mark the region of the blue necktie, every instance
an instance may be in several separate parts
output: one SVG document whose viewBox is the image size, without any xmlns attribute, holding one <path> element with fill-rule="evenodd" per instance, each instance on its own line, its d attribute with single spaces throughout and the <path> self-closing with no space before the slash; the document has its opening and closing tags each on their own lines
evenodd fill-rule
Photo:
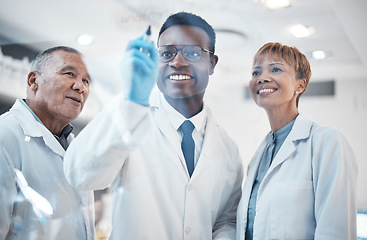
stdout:
<svg viewBox="0 0 367 240">
<path fill-rule="evenodd" d="M 185 120 L 182 124 L 180 128 L 183 133 L 183 136 L 181 146 L 186 163 L 187 167 L 190 176 L 190 178 L 192 174 L 194 169 L 194 153 L 195 145 L 194 141 L 192 137 L 192 133 L 194 128 L 194 125 L 189 120 Z"/>
</svg>

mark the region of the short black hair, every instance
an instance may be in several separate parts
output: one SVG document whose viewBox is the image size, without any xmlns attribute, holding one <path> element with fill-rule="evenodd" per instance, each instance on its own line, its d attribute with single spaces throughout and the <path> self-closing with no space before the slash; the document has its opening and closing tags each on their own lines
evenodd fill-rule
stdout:
<svg viewBox="0 0 367 240">
<path fill-rule="evenodd" d="M 75 53 L 81 56 L 82 56 L 82 53 L 75 49 L 70 47 L 64 46 L 56 46 L 58 47 L 53 47 L 45 50 L 37 55 L 31 66 L 31 71 L 34 71 L 39 73 L 42 74 L 42 69 L 45 63 L 48 59 L 52 57 L 53 52 L 58 51 L 63 51 L 73 53 Z"/>
<path fill-rule="evenodd" d="M 214 53 L 215 52 L 215 48 L 216 36 L 215 32 L 211 25 L 207 23 L 204 19 L 199 16 L 192 13 L 184 12 L 180 12 L 173 14 L 168 17 L 162 26 L 159 32 L 158 39 L 159 39 L 162 33 L 169 28 L 176 25 L 185 25 L 198 27 L 205 31 L 207 34 L 209 38 L 209 50 L 213 52 Z"/>
</svg>

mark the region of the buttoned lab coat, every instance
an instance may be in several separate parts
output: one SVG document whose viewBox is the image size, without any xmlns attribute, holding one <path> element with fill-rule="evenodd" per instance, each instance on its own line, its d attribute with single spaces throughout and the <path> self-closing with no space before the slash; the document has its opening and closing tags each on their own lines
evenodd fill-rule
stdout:
<svg viewBox="0 0 367 240">
<path fill-rule="evenodd" d="M 309 120 L 301 114 L 295 120 L 294 126 L 275 157 L 258 190 L 253 236 L 253 240 L 284 239 L 356 240 L 356 224 L 357 172 L 357 163 L 351 148 L 344 137 L 337 131 L 329 127 L 321 126 Z M 241 200 L 238 208 L 237 227 L 237 240 L 243 240 L 247 222 L 247 212 L 249 199 L 259 163 L 266 146 L 265 139 L 260 146 L 249 164 L 247 176 L 244 186 Z"/>
<path fill-rule="evenodd" d="M 78 136 L 69 148 L 65 158 L 65 170 L 67 178 L 73 185 L 86 189 L 102 189 L 106 187 L 112 182 L 113 200 L 113 222 L 112 239 L 138 240 L 143 239 L 175 240 L 182 239 L 235 239 L 235 231 L 236 212 L 241 193 L 241 185 L 243 177 L 242 165 L 237 147 L 225 132 L 214 120 L 208 109 L 206 129 L 201 153 L 191 179 L 187 171 L 176 130 L 171 126 L 166 115 L 157 101 L 150 107 L 144 107 L 129 101 L 125 101 L 122 96 L 118 96 L 108 108 L 103 110 Z"/>
<path fill-rule="evenodd" d="M 91 192 L 77 190 L 66 181 L 63 170 L 63 158 L 65 151 L 49 130 L 35 119 L 31 112 L 17 99 L 10 111 L 0 116 L 0 239 L 15 239 L 22 240 L 26 239 L 47 240 L 73 240 L 94 239 L 93 219 L 94 215 L 93 196 Z M 14 168 L 19 169 L 23 174 L 29 186 L 49 201 L 53 209 L 53 215 L 45 222 L 38 221 L 32 207 L 19 190 L 15 182 L 15 175 Z M 70 135 L 68 141 L 72 139 Z"/>
</svg>

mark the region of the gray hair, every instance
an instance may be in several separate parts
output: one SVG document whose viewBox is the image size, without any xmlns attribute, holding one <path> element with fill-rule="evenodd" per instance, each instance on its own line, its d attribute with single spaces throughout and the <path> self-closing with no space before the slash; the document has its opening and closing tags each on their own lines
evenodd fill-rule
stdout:
<svg viewBox="0 0 367 240">
<path fill-rule="evenodd" d="M 30 70 L 33 71 L 37 72 L 40 74 L 42 74 L 42 70 L 44 65 L 52 56 L 53 52 L 58 51 L 63 51 L 73 53 L 75 53 L 79 55 L 82 55 L 82 53 L 75 49 L 70 47 L 64 46 L 58 46 L 56 47 L 50 48 L 43 51 L 44 52 L 39 53 L 35 59 L 32 63 L 31 68 Z"/>
</svg>

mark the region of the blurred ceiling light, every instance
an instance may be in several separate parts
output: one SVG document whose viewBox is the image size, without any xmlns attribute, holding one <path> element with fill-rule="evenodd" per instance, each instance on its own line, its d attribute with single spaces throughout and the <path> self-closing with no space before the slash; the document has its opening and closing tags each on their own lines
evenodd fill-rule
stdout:
<svg viewBox="0 0 367 240">
<path fill-rule="evenodd" d="M 280 8 L 282 8 L 290 6 L 290 0 L 263 0 L 263 2 L 267 8 L 268 8 L 272 10 Z"/>
<path fill-rule="evenodd" d="M 314 59 L 320 60 L 321 59 L 325 59 L 328 55 L 326 51 L 322 50 L 318 50 L 311 52 L 311 57 Z"/>
<path fill-rule="evenodd" d="M 315 33 L 315 29 L 312 27 L 305 27 L 304 25 L 300 24 L 299 25 L 295 25 L 290 28 L 290 33 L 294 36 L 298 38 L 308 37 L 309 36 Z"/>
<path fill-rule="evenodd" d="M 91 45 L 93 41 L 93 40 L 92 36 L 91 36 L 87 34 L 82 34 L 78 36 L 76 40 L 78 44 L 83 45 Z"/>
</svg>

